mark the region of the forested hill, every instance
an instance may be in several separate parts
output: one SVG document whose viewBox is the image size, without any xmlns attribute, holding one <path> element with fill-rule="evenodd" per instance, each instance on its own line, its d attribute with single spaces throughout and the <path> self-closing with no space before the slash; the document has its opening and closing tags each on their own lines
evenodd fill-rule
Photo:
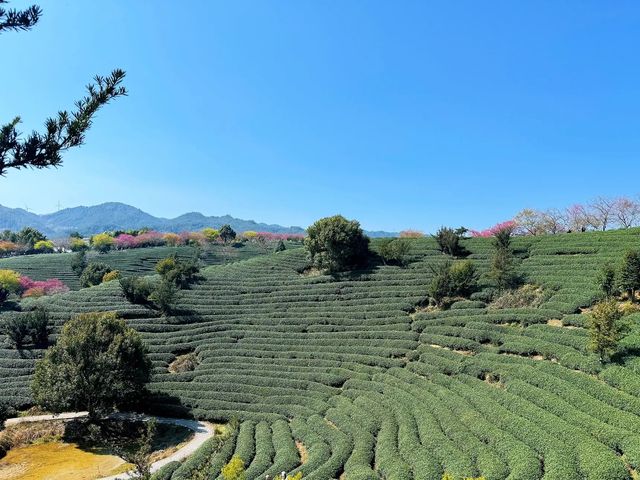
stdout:
<svg viewBox="0 0 640 480">
<path fill-rule="evenodd" d="M 187 213 L 172 219 L 156 217 L 130 205 L 116 202 L 111 202 L 89 207 L 82 206 L 63 209 L 55 213 L 40 215 L 32 213 L 20 208 L 11 208 L 0 206 L 0 229 L 18 230 L 27 226 L 36 228 L 52 238 L 65 236 L 72 232 L 77 231 L 84 235 L 89 235 L 106 231 L 136 229 L 146 227 L 157 230 L 170 232 L 195 231 L 207 227 L 217 228 L 228 223 L 234 230 L 241 232 L 250 230 L 277 233 L 288 233 L 299 234 L 304 233 L 304 229 L 300 227 L 286 227 L 281 225 L 260 223 L 252 220 L 239 219 L 228 215 L 220 216 L 208 216 L 195 212 Z"/>
<path fill-rule="evenodd" d="M 305 234 L 304 228 L 297 226 L 286 226 L 262 223 L 251 220 L 238 219 L 229 215 L 219 216 L 206 216 L 198 212 L 190 212 L 171 219 L 156 217 L 133 206 L 117 202 L 110 202 L 88 207 L 84 206 L 62 209 L 55 213 L 39 215 L 20 208 L 11 208 L 0 205 L 0 230 L 8 229 L 14 231 L 27 227 L 36 228 L 52 238 L 64 237 L 73 232 L 79 232 L 84 235 L 90 235 L 107 231 L 137 229 L 145 227 L 164 232 L 198 231 L 206 227 L 218 228 L 227 223 L 237 232 L 252 231 L 278 233 Z M 386 237 L 397 236 L 397 232 L 375 231 L 366 231 L 367 235 L 374 237 Z"/>
</svg>

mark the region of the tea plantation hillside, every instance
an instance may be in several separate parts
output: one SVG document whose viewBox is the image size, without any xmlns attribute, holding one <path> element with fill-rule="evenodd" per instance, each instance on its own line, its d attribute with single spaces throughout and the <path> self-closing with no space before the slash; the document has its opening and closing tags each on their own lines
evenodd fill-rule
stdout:
<svg viewBox="0 0 640 480">
<path fill-rule="evenodd" d="M 273 247 L 262 247 L 254 243 L 249 242 L 236 246 L 217 244 L 208 246 L 198 251 L 194 247 L 186 246 L 170 247 L 166 246 L 139 248 L 113 251 L 103 254 L 91 251 L 87 255 L 87 262 L 99 262 L 107 264 L 113 269 L 118 270 L 124 275 L 143 274 L 152 273 L 158 261 L 171 255 L 175 255 L 180 258 L 187 259 L 199 254 L 201 261 L 204 265 L 215 265 L 247 259 L 255 256 L 268 254 L 273 251 Z M 0 269 L 9 269 L 14 270 L 35 280 L 44 280 L 52 278 L 57 278 L 61 280 L 71 289 L 80 289 L 79 278 L 72 270 L 71 266 L 74 253 L 54 253 L 50 254 L 24 255 L 5 258 L 0 258 Z M 300 242 L 287 242 L 288 248 L 295 248 L 300 246 Z"/>
<path fill-rule="evenodd" d="M 528 282 L 543 285 L 549 296 L 539 308 L 492 309 L 479 300 L 457 302 L 445 312 L 420 309 L 435 264 L 446 261 L 431 239 L 412 239 L 408 268 L 381 265 L 339 276 L 304 274 L 307 261 L 301 248 L 204 269 L 202 282 L 180 293 L 180 314 L 166 317 L 126 302 L 116 282 L 41 299 L 59 327 L 75 312 L 115 310 L 141 333 L 150 348 L 155 372 L 151 388 L 156 394 L 153 409 L 164 414 L 215 420 L 240 419 L 239 429 L 221 448 L 210 442 L 182 465 L 171 465 L 161 478 L 187 480 L 199 469 L 208 478 L 217 478 L 223 465 L 236 453 L 246 462 L 248 480 L 283 471 L 303 471 L 305 479 L 441 479 L 446 472 L 456 479 L 483 476 L 489 479 L 530 480 L 609 480 L 633 478 L 640 464 L 640 314 L 629 315 L 635 324 L 616 363 L 602 365 L 596 355 L 587 351 L 582 308 L 590 306 L 599 295 L 595 280 L 601 264 L 620 260 L 628 248 L 640 248 L 640 230 L 634 230 L 517 238 L 514 243 Z M 0 399 L 21 406 L 30 403 L 29 381 L 38 351 L 18 351 L 0 348 Z M 464 241 L 480 271 L 487 272 L 491 252 L 490 238 Z M 170 373 L 169 364 L 187 352 L 195 352 L 200 363 L 192 372 Z"/>
</svg>

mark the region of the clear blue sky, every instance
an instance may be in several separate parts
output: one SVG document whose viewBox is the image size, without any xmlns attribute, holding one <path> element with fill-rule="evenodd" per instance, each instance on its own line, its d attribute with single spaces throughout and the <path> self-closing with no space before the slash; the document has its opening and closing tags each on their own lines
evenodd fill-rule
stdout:
<svg viewBox="0 0 640 480">
<path fill-rule="evenodd" d="M 70 108 L 92 76 L 119 67 L 126 70 L 129 96 L 102 109 L 82 148 L 69 152 L 61 169 L 15 172 L 0 180 L 0 204 L 47 213 L 62 207 L 117 201 L 133 204 L 155 215 L 172 216 L 192 210 L 304 227 L 321 216 L 339 213 L 358 219 L 368 229 L 398 230 L 409 227 L 432 231 L 442 224 L 480 228 L 510 217 L 522 207 L 561 207 L 599 195 L 638 194 L 640 157 L 640 4 L 636 1 L 489 1 L 225 1 L 110 1 L 44 0 L 44 18 L 32 32 L 1 34 L 0 121 L 22 115 L 24 132 L 41 126 L 45 118 L 62 108 Z M 10 5 L 21 8 L 33 2 L 13 0 Z"/>
</svg>

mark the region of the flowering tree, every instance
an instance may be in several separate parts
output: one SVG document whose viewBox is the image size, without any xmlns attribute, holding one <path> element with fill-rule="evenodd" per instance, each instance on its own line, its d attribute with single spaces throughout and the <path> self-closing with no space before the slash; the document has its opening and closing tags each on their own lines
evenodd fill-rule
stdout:
<svg viewBox="0 0 640 480">
<path fill-rule="evenodd" d="M 407 229 L 408 230 L 404 230 L 399 233 L 400 238 L 421 238 L 425 236 L 426 235 L 422 232 L 417 230 Z"/>
<path fill-rule="evenodd" d="M 57 293 L 61 293 L 69 291 L 69 289 L 60 279 L 50 279 L 43 281 L 35 281 L 27 276 L 22 276 L 19 280 L 23 298 L 30 297 L 37 297 L 47 295 L 52 295 Z"/>
<path fill-rule="evenodd" d="M 486 238 L 495 236 L 498 233 L 505 230 L 513 231 L 517 226 L 515 220 L 509 220 L 507 221 L 501 222 L 487 229 L 479 231 L 475 230 L 470 230 L 472 236 L 477 237 Z"/>
<path fill-rule="evenodd" d="M 613 209 L 613 213 L 617 221 L 622 228 L 629 228 L 637 224 L 638 220 L 640 220 L 640 203 L 636 201 L 632 200 L 627 197 L 621 197 L 616 200 Z"/>
<path fill-rule="evenodd" d="M 114 238 L 106 233 L 100 233 L 102 234 L 97 234 L 92 237 L 90 241 L 92 246 L 98 251 L 102 253 L 106 253 L 108 251 L 113 247 L 114 243 Z"/>
</svg>

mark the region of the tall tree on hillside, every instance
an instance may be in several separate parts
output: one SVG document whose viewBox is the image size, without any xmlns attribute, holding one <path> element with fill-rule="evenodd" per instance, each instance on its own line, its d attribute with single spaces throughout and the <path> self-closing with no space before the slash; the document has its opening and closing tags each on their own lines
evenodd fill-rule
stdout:
<svg viewBox="0 0 640 480">
<path fill-rule="evenodd" d="M 147 356 L 147 349 L 138 333 L 116 317 L 114 312 L 108 313 L 87 313 L 76 316 L 65 324 L 55 346 L 49 349 L 43 359 L 36 362 L 35 373 L 32 386 L 34 398 L 37 403 L 53 412 L 61 412 L 67 410 L 81 411 L 87 410 L 91 418 L 95 420 L 101 415 L 109 413 L 118 406 L 134 403 L 142 395 L 145 385 L 149 381 L 151 370 L 151 363 Z"/>
<path fill-rule="evenodd" d="M 515 259 L 513 250 L 511 246 L 512 236 L 514 228 L 509 225 L 496 232 L 493 239 L 494 254 L 491 261 L 491 265 L 489 275 L 496 283 L 497 287 L 501 290 L 512 289 L 518 286 L 519 281 L 519 277 L 516 271 Z"/>
<path fill-rule="evenodd" d="M 614 199 L 603 197 L 602 196 L 595 199 L 589 206 L 589 224 L 595 229 L 600 229 L 605 231 L 613 219 L 616 202 Z"/>
<path fill-rule="evenodd" d="M 614 214 L 619 224 L 623 228 L 629 228 L 635 225 L 640 218 L 640 203 L 625 197 L 621 197 L 615 201 L 614 210 Z"/>
<path fill-rule="evenodd" d="M 65 110 L 59 111 L 55 117 L 48 118 L 45 122 L 45 133 L 33 132 L 24 138 L 17 128 L 22 119 L 18 116 L 4 125 L 0 125 L 0 176 L 5 176 L 9 169 L 38 168 L 56 167 L 62 165 L 62 153 L 69 149 L 83 144 L 88 130 L 98 110 L 113 99 L 127 94 L 125 87 L 121 85 L 125 75 L 124 70 L 116 69 L 107 77 L 97 76 L 93 78 L 95 83 L 87 85 L 87 95 L 75 103 L 75 110 L 70 112 Z M 24 10 L 8 9 L 2 7 L 8 0 L 0 0 L 0 32 L 28 30 L 37 24 L 42 14 L 41 8 L 35 5 Z"/>
<path fill-rule="evenodd" d="M 620 288 L 624 291 L 626 291 L 631 302 L 635 302 L 636 293 L 640 288 L 640 251 L 631 250 L 627 252 L 624 257 L 623 263 L 619 275 Z"/>
</svg>

